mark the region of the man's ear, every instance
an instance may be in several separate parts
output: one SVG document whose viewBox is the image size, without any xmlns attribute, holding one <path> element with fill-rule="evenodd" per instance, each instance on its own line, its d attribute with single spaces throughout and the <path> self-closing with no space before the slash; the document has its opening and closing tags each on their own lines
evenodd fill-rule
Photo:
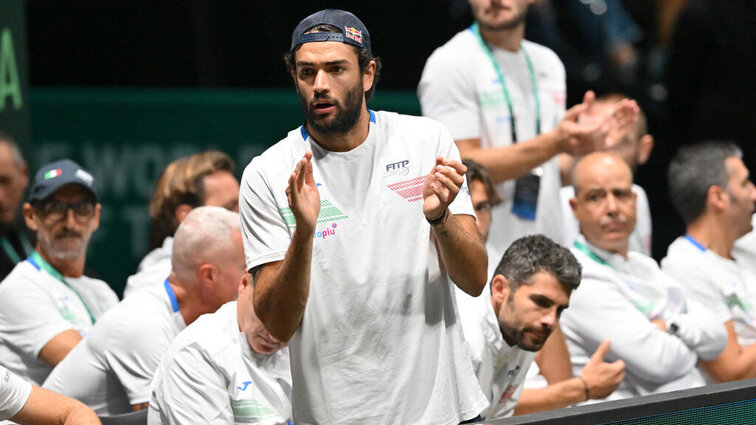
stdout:
<svg viewBox="0 0 756 425">
<path fill-rule="evenodd" d="M 191 211 L 193 209 L 190 205 L 186 204 L 180 204 L 175 208 L 174 213 L 174 217 L 177 223 L 180 224 L 184 219 Z"/>
<path fill-rule="evenodd" d="M 646 133 L 638 142 L 638 150 L 637 154 L 636 161 L 639 166 L 645 164 L 648 160 L 650 156 L 652 150 L 654 146 L 654 139 L 652 135 Z"/>
<path fill-rule="evenodd" d="M 706 208 L 712 208 L 717 211 L 723 210 L 725 206 L 725 199 L 727 198 L 727 194 L 725 190 L 721 187 L 717 185 L 713 185 L 708 188 L 707 193 Z"/>
<path fill-rule="evenodd" d="M 363 91 L 366 92 L 373 86 L 374 79 L 377 66 L 376 62 L 373 59 L 368 66 L 362 74 L 363 84 Z"/>
<path fill-rule="evenodd" d="M 501 303 L 506 301 L 509 296 L 510 292 L 510 287 L 508 279 L 502 274 L 498 274 L 494 276 L 491 283 L 492 301 L 497 305 Z"/>
<path fill-rule="evenodd" d="M 23 212 L 26 224 L 28 228 L 35 232 L 38 230 L 36 223 L 34 219 L 35 213 L 34 209 L 28 201 L 23 204 Z"/>
<path fill-rule="evenodd" d="M 215 266 L 209 263 L 205 263 L 196 268 L 196 275 L 199 283 L 204 286 L 211 287 L 217 279 L 217 270 Z"/>
</svg>

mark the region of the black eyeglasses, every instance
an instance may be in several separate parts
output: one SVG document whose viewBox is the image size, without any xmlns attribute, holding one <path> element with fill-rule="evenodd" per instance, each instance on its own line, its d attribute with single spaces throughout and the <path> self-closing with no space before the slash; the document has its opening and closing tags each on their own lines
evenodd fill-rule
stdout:
<svg viewBox="0 0 756 425">
<path fill-rule="evenodd" d="M 50 221 L 57 221 L 66 216 L 69 209 L 73 211 L 75 219 L 81 221 L 85 221 L 93 216 L 95 209 L 95 203 L 91 201 L 81 201 L 69 203 L 63 202 L 56 200 L 48 200 L 34 207 L 44 219 Z"/>
</svg>

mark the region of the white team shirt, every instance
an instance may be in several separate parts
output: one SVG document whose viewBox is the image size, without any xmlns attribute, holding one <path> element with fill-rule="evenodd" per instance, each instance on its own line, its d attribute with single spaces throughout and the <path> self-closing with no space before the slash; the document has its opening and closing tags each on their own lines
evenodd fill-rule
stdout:
<svg viewBox="0 0 756 425">
<path fill-rule="evenodd" d="M 752 217 L 752 225 L 754 229 L 737 240 L 734 245 L 732 253 L 732 256 L 737 259 L 739 265 L 746 267 L 749 267 L 756 272 L 756 213 Z"/>
<path fill-rule="evenodd" d="M 650 209 L 647 196 L 645 190 L 640 186 L 633 184 L 632 189 L 636 196 L 636 223 L 635 228 L 629 239 L 629 250 L 641 253 L 647 256 L 651 255 L 652 226 Z M 562 210 L 563 225 L 565 238 L 563 242 L 564 246 L 571 246 L 579 233 L 579 224 L 573 213 L 569 200 L 575 196 L 573 186 L 565 186 L 560 189 L 560 195 Z"/>
<path fill-rule="evenodd" d="M 447 127 L 455 140 L 480 138 L 482 148 L 512 145 L 510 115 L 495 69 L 470 28 L 459 33 L 433 53 L 426 63 L 418 89 L 423 114 L 439 121 Z M 518 238 L 531 234 L 542 233 L 556 241 L 564 240 L 558 191 L 561 185 L 557 156 L 540 166 L 542 173 L 534 222 L 512 214 L 515 180 L 503 182 L 497 188 L 505 201 L 492 209 L 491 226 L 487 246 L 489 254 L 489 269 L 493 269 L 509 245 Z M 558 125 L 565 113 L 566 91 L 566 76 L 564 66 L 554 52 L 543 46 L 525 40 L 521 43 L 532 61 L 539 92 L 541 132 L 548 132 Z M 512 52 L 493 47 L 492 51 L 502 73 L 513 104 L 516 134 L 520 143 L 537 136 L 535 105 L 529 71 L 522 50 Z"/>
<path fill-rule="evenodd" d="M 360 146 L 347 152 L 330 152 L 317 145 L 302 127 L 252 161 L 243 174 L 240 195 L 240 213 L 248 268 L 284 259 L 295 225 L 285 192 L 290 173 L 308 148 L 313 151 L 313 169 L 322 203 L 313 249 L 309 298 L 301 324 L 290 341 L 293 383 L 293 408 L 296 423 L 401 423 L 454 424 L 477 416 L 487 405 L 471 366 L 457 316 L 452 283 L 442 268 L 430 236 L 431 229 L 422 212 L 422 189 L 426 175 L 434 168 L 436 156 L 459 160 L 459 154 L 447 130 L 431 119 L 372 111 L 368 136 Z M 474 215 L 466 182 L 449 208 L 452 214 Z"/>
<path fill-rule="evenodd" d="M 148 424 L 173 424 L 178 425 L 194 423 L 243 424 L 251 423 L 264 425 L 287 424 L 291 416 L 291 380 L 288 349 L 284 348 L 270 355 L 261 355 L 251 349 L 244 334 L 240 332 L 237 319 L 237 302 L 233 301 L 224 305 L 215 313 L 203 315 L 177 337 L 156 372 L 153 382 L 148 417 Z"/>
<path fill-rule="evenodd" d="M 524 350 L 516 346 L 509 346 L 503 338 L 491 301 L 490 293 L 486 292 L 478 298 L 467 297 L 463 300 L 458 298 L 461 321 L 478 381 L 490 405 L 481 415 L 485 419 L 491 419 L 512 416 L 516 405 L 519 400 L 526 374 L 537 353 Z"/>
<path fill-rule="evenodd" d="M 0 421 L 3 421 L 16 415 L 24 405 L 29 397 L 32 389 L 32 384 L 26 381 L 14 374 L 4 367 L 0 365 Z"/>
<path fill-rule="evenodd" d="M 186 327 L 173 291 L 165 282 L 137 292 L 104 314 L 85 339 L 74 348 L 56 367 L 48 377 L 43 386 L 48 389 L 80 400 L 94 410 L 98 415 L 107 416 L 131 412 L 132 405 L 148 402 L 151 394 L 150 389 L 153 375 L 177 334 Z"/>
<path fill-rule="evenodd" d="M 40 386 L 52 369 L 38 357 L 41 349 L 54 337 L 66 330 L 73 329 L 85 336 L 93 326 L 87 307 L 96 319 L 108 309 L 118 303 L 118 297 L 105 282 L 84 276 L 77 278 L 65 277 L 66 281 L 70 287 L 26 260 L 17 264 L 10 274 L 0 284 L 0 360 L 10 371 Z"/>
<path fill-rule="evenodd" d="M 612 400 L 695 387 L 706 384 L 704 377 L 696 367 L 699 357 L 710 361 L 724 349 L 727 339 L 725 328 L 700 305 L 685 298 L 679 283 L 661 270 L 653 259 L 642 254 L 630 251 L 627 258 L 603 250 L 589 243 L 581 236 L 577 239 L 596 257 L 591 256 L 573 246 L 571 250 L 583 267 L 581 285 L 571 294 L 570 306 L 562 315 L 560 322 L 570 354 L 574 376 L 579 376 L 583 368 L 603 340 L 611 339 L 611 347 L 605 358 L 609 363 L 621 358 L 626 363 L 625 379 L 607 399 Z M 661 331 L 653 322 L 654 318 L 679 325 L 678 335 Z"/>
<path fill-rule="evenodd" d="M 662 261 L 662 269 L 673 276 L 682 283 L 688 297 L 699 301 L 715 314 L 720 323 L 732 320 L 739 344 L 744 347 L 756 343 L 756 276 L 750 267 L 743 267 L 736 261 L 724 258 L 683 236 L 678 238 L 669 246 L 667 255 Z"/>
<path fill-rule="evenodd" d="M 158 285 L 168 276 L 172 268 L 171 262 L 174 237 L 166 237 L 163 242 L 162 246 L 154 249 L 145 256 L 138 266 L 137 273 L 128 277 L 126 285 L 124 289 L 124 298 L 125 298 L 143 288 Z"/>
</svg>

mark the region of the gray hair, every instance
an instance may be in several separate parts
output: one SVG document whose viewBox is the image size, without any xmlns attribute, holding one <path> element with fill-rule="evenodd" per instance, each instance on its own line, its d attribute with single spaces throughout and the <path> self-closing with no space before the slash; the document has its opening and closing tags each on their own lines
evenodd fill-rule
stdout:
<svg viewBox="0 0 756 425">
<path fill-rule="evenodd" d="M 511 293 L 524 284 L 529 285 L 533 283 L 533 276 L 541 270 L 553 274 L 556 278 L 569 293 L 580 285 L 582 269 L 578 261 L 570 251 L 543 235 L 530 235 L 521 238 L 512 243 L 505 253 L 495 270 L 495 274 L 500 274 L 506 277 L 509 282 Z"/>
<path fill-rule="evenodd" d="M 172 256 L 172 265 L 177 274 L 188 271 L 192 272 L 203 263 L 216 261 L 219 257 L 224 255 L 232 244 L 233 236 L 236 232 L 240 232 L 240 222 L 238 214 L 216 206 L 202 206 L 192 210 L 180 224 L 175 234 Z"/>
<path fill-rule="evenodd" d="M 705 141 L 696 144 L 680 148 L 670 163 L 668 170 L 668 181 L 670 197 L 674 206 L 687 225 L 702 215 L 705 211 L 708 191 L 711 186 L 727 187 L 731 172 L 726 165 L 725 160 L 730 157 L 742 158 L 742 151 L 735 143 L 726 141 Z"/>
<path fill-rule="evenodd" d="M 14 163 L 19 167 L 23 166 L 25 163 L 25 161 L 18 145 L 14 139 L 8 134 L 4 132 L 0 131 L 0 144 L 4 144 L 7 145 L 11 152 Z"/>
</svg>

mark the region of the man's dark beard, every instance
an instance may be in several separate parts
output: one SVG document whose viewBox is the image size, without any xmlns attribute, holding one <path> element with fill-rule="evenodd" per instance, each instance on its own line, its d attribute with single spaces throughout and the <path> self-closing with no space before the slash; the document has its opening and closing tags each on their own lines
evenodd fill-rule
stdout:
<svg viewBox="0 0 756 425">
<path fill-rule="evenodd" d="M 479 22 L 480 27 L 488 31 L 492 32 L 510 30 L 517 27 L 525 21 L 526 15 L 526 11 L 523 11 L 518 15 L 511 20 L 497 25 L 488 25 L 482 22 Z"/>
<path fill-rule="evenodd" d="M 319 133 L 325 135 L 342 134 L 346 133 L 356 126 L 361 113 L 362 101 L 364 94 L 361 81 L 348 91 L 344 99 L 343 103 L 335 104 L 337 113 L 333 119 L 329 122 L 325 122 L 317 119 L 318 117 L 314 110 L 314 106 L 310 104 L 304 99 L 300 97 L 305 114 L 305 118 L 309 127 Z M 336 101 L 335 99 L 328 97 L 324 97 L 332 102 Z"/>
</svg>

